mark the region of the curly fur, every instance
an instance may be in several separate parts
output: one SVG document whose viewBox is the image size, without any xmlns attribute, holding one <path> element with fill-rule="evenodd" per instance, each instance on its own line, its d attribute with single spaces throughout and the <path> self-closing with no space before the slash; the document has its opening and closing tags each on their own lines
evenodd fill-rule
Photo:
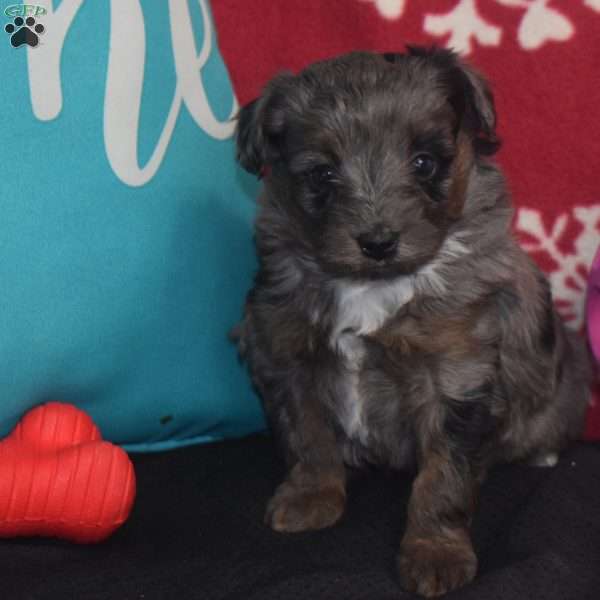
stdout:
<svg viewBox="0 0 600 600">
<path fill-rule="evenodd" d="M 298 75 L 282 74 L 269 83 L 260 98 L 242 109 L 238 123 L 238 159 L 247 170 L 266 175 L 255 230 L 260 267 L 235 336 L 262 399 L 267 417 L 288 461 L 289 474 L 269 504 L 266 521 L 277 530 L 292 531 L 324 527 L 336 521 L 344 510 L 346 465 L 381 464 L 397 468 L 418 467 L 397 567 L 404 587 L 431 597 L 468 582 L 475 574 L 477 564 L 468 532 L 479 486 L 493 463 L 523 459 L 548 465 L 568 440 L 580 434 L 588 398 L 588 365 L 584 346 L 568 333 L 554 311 L 547 281 L 510 235 L 511 208 L 502 173 L 488 157 L 498 149 L 493 98 L 485 80 L 450 51 L 412 48 L 406 54 L 386 55 L 355 53 L 312 65 Z M 358 240 L 367 234 L 377 241 L 393 234 L 398 241 L 393 254 L 378 261 L 367 255 Z M 416 177 L 413 157 L 424 152 L 436 159 L 435 177 Z M 325 164 L 329 170 L 323 189 L 313 180 Z"/>
</svg>

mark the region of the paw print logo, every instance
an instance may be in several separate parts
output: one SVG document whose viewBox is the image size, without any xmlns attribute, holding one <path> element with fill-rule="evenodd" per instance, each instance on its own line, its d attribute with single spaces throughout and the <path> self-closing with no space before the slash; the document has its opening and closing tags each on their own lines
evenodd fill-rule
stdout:
<svg viewBox="0 0 600 600">
<path fill-rule="evenodd" d="M 25 20 L 21 17 L 16 17 L 13 22 L 6 25 L 5 28 L 6 33 L 11 34 L 10 39 L 12 46 L 16 48 L 24 44 L 34 47 L 38 45 L 39 41 L 39 37 L 38 34 L 42 34 L 45 30 L 44 26 L 40 23 L 36 23 L 35 19 L 30 16 Z"/>
</svg>

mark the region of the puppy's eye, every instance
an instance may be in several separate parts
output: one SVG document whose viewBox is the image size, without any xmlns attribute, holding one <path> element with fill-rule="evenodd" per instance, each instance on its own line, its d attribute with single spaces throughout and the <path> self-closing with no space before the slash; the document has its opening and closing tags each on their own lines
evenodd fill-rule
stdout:
<svg viewBox="0 0 600 600">
<path fill-rule="evenodd" d="M 308 183 L 312 190 L 316 192 L 326 192 L 333 182 L 335 175 L 335 173 L 332 166 L 323 164 L 324 165 L 319 165 L 311 169 L 307 174 Z"/>
<path fill-rule="evenodd" d="M 416 175 L 419 179 L 426 180 L 430 179 L 438 172 L 438 162 L 431 154 L 421 153 L 414 157 L 412 161 L 412 165 Z"/>
</svg>

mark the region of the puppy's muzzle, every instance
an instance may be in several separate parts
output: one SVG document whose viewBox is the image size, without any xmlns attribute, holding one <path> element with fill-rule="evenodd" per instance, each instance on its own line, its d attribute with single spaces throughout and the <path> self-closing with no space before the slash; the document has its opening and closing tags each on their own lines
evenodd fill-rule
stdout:
<svg viewBox="0 0 600 600">
<path fill-rule="evenodd" d="M 377 261 L 382 261 L 394 255 L 398 244 L 398 234 L 385 229 L 377 228 L 371 232 L 358 235 L 357 242 L 364 256 Z"/>
</svg>

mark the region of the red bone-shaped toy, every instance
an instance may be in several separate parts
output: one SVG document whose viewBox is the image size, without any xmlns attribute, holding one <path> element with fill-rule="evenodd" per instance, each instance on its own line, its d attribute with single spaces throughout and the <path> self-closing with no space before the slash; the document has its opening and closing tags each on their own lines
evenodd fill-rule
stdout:
<svg viewBox="0 0 600 600">
<path fill-rule="evenodd" d="M 130 459 L 122 449 L 101 439 L 100 432 L 87 414 L 72 405 L 52 402 L 33 409 L 24 416 L 10 435 L 0 442 L 0 537 L 31 536 L 53 536 L 81 543 L 97 542 L 107 537 L 128 518 L 135 495 L 135 475 Z"/>
</svg>

